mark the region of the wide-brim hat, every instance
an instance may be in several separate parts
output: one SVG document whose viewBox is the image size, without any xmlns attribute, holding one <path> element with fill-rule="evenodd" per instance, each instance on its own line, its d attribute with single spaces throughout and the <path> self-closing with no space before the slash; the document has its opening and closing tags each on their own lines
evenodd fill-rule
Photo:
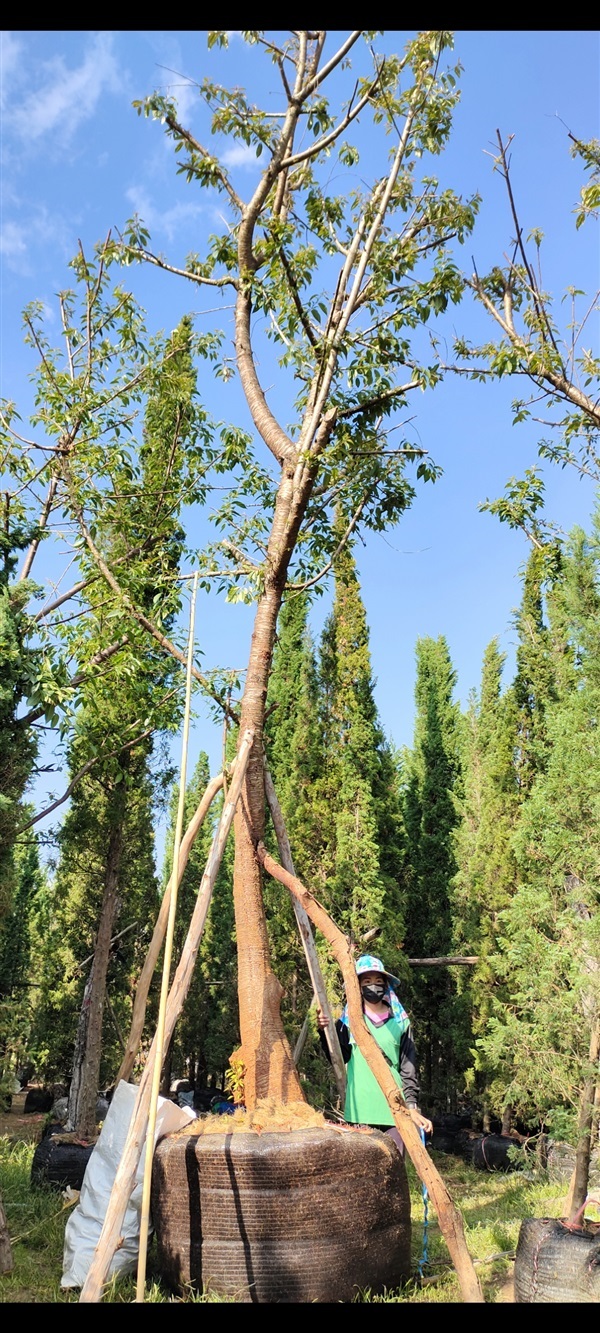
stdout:
<svg viewBox="0 0 600 1333">
<path fill-rule="evenodd" d="M 388 972 L 385 968 L 381 960 L 371 955 L 363 955 L 356 961 L 356 971 L 357 975 L 369 972 L 377 972 L 383 975 L 391 986 L 396 987 L 400 984 L 399 978 Z"/>
</svg>

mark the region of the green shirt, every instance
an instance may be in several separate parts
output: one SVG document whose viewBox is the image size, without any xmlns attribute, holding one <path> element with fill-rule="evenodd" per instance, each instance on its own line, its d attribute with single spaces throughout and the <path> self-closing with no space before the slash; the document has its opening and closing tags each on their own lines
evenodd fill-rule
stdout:
<svg viewBox="0 0 600 1333">
<path fill-rule="evenodd" d="M 392 1126 L 395 1122 L 386 1098 L 357 1045 L 353 1043 L 351 1057 L 346 1067 L 347 1083 L 344 1117 L 348 1123 L 356 1123 Z M 398 1086 L 402 1091 L 402 1083 L 399 1070 L 400 1044 L 405 1031 L 409 1025 L 408 1020 L 400 1025 L 392 1015 L 383 1025 L 375 1025 L 364 1015 L 367 1028 L 391 1063 L 391 1072 Z"/>
</svg>

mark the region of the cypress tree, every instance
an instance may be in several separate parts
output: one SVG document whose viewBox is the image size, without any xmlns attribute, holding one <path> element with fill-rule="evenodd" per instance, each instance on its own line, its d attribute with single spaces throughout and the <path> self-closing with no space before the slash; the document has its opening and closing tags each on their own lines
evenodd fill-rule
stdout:
<svg viewBox="0 0 600 1333">
<path fill-rule="evenodd" d="M 416 717 L 413 752 L 405 758 L 404 813 L 407 843 L 406 885 L 408 899 L 405 948 L 410 957 L 439 957 L 451 953 L 453 933 L 452 906 L 452 882 L 457 870 L 454 848 L 454 835 L 458 820 L 456 800 L 461 794 L 461 715 L 453 696 L 456 678 L 446 641 L 441 635 L 438 639 L 424 638 L 417 641 Z M 455 979 L 448 968 L 414 969 L 411 1002 L 422 1066 L 422 1101 L 443 1109 L 455 1103 L 464 1037 Z"/>
<path fill-rule="evenodd" d="M 501 679 L 504 657 L 495 638 L 487 647 L 484 657 L 480 695 L 470 701 L 463 754 L 464 790 L 458 807 L 461 819 L 455 834 L 454 849 L 458 870 L 453 882 L 454 947 L 457 952 L 477 955 L 480 961 L 471 972 L 457 975 L 458 987 L 465 1006 L 465 1018 L 470 1017 L 472 1039 L 476 1039 L 486 1031 L 494 990 L 498 985 L 491 960 L 496 951 L 498 913 L 507 906 L 515 889 L 516 866 L 512 842 L 520 801 L 514 757 L 516 736 L 516 711 L 513 693 L 501 694 Z M 476 1104 L 483 1112 L 485 1130 L 489 1130 L 489 1086 L 491 1075 L 481 1050 L 473 1046 L 471 1067 L 467 1071 L 467 1085 Z"/>
<path fill-rule="evenodd" d="M 544 759 L 522 808 L 514 840 L 519 886 L 506 909 L 500 913 L 498 976 L 506 981 L 509 1000 L 495 1006 L 480 1046 L 497 1071 L 498 1094 L 514 1104 L 525 1122 L 536 1127 L 543 1121 L 556 1137 L 569 1136 L 589 1156 L 589 1138 L 599 1051 L 592 1059 L 594 1040 L 598 1043 L 600 935 L 597 902 L 600 883 L 600 858 L 595 830 L 600 812 L 600 755 L 597 724 L 600 706 L 600 548 L 597 519 L 592 541 L 576 531 L 564 558 L 560 578 L 549 598 L 550 622 L 560 628 L 562 667 L 554 678 L 554 696 L 545 710 L 546 747 Z"/>
<path fill-rule="evenodd" d="M 314 886 L 318 867 L 320 839 L 319 826 L 319 779 L 323 769 L 323 750 L 318 708 L 318 688 L 313 641 L 307 623 L 309 598 L 304 594 L 293 594 L 285 599 L 279 617 L 277 638 L 269 687 L 265 739 L 268 763 L 290 841 L 296 872 L 303 881 Z M 283 1024 L 293 1046 L 312 1000 L 312 989 L 291 897 L 277 882 L 266 880 L 263 891 L 270 944 L 276 973 L 284 989 L 281 1009 Z M 274 831 L 269 819 L 266 838 L 275 856 L 279 855 Z"/>
<path fill-rule="evenodd" d="M 391 971 L 404 971 L 402 952 L 404 929 L 403 901 L 400 884 L 402 864 L 402 832 L 397 775 L 392 752 L 381 727 L 374 698 L 367 620 L 351 548 L 347 544 L 335 561 L 335 602 L 322 636 L 319 675 L 324 754 L 324 770 L 318 795 L 322 820 L 320 867 L 323 901 L 338 924 L 352 937 L 359 953 L 365 951 L 364 937 L 374 938 Z"/>
</svg>

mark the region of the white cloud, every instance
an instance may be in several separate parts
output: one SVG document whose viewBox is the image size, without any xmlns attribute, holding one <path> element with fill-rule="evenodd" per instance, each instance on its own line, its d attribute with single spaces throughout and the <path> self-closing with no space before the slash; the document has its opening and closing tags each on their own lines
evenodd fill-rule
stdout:
<svg viewBox="0 0 600 1333">
<path fill-rule="evenodd" d="M 22 50 L 22 46 L 9 31 L 0 31 L 0 105 L 4 108 L 7 98 L 7 94 L 10 77 L 19 65 L 19 57 Z"/>
<path fill-rule="evenodd" d="M 14 222 L 6 222 L 0 229 L 0 253 L 6 256 L 7 260 L 12 261 L 25 255 L 27 251 L 27 247 L 25 237 L 26 233 L 25 228 Z"/>
<path fill-rule="evenodd" d="M 32 262 L 37 248 L 51 246 L 54 252 L 66 261 L 70 258 L 75 247 L 74 229 L 77 225 L 77 215 L 71 212 L 67 218 L 58 213 L 52 214 L 44 205 L 33 211 L 28 209 L 26 222 L 12 220 L 3 222 L 0 232 L 0 251 L 8 268 L 24 276 L 30 276 L 33 271 Z"/>
<path fill-rule="evenodd" d="M 113 38 L 110 33 L 100 32 L 93 37 L 80 65 L 73 69 L 68 69 L 62 56 L 55 57 L 44 65 L 45 81 L 22 98 L 7 120 L 20 136 L 35 140 L 50 133 L 64 142 L 70 140 L 80 123 L 94 114 L 102 94 L 107 91 L 118 92 L 123 88 L 117 61 L 113 52 Z"/>
<path fill-rule="evenodd" d="M 185 127 L 189 127 L 192 116 L 198 102 L 198 93 L 197 86 L 191 82 L 186 82 L 180 80 L 169 88 L 169 93 L 175 100 L 177 104 L 178 119 Z"/>
<path fill-rule="evenodd" d="M 143 187 L 132 186 L 126 192 L 126 196 L 133 206 L 134 210 L 149 228 L 152 233 L 164 233 L 169 241 L 173 240 L 178 230 L 190 220 L 205 212 L 204 205 L 193 203 L 179 203 L 166 210 L 157 209 Z"/>
<path fill-rule="evenodd" d="M 240 143 L 234 145 L 223 152 L 221 156 L 221 160 L 225 166 L 232 167 L 252 168 L 257 166 L 258 160 L 255 149 L 250 145 Z"/>
</svg>

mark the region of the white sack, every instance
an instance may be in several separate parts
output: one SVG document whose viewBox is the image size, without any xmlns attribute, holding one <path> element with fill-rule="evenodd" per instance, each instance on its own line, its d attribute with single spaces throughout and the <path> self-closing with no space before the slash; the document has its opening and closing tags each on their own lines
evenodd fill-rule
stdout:
<svg viewBox="0 0 600 1333">
<path fill-rule="evenodd" d="M 87 1165 L 78 1202 L 66 1225 L 61 1288 L 79 1288 L 83 1285 L 100 1236 L 112 1188 L 125 1143 L 139 1088 L 121 1080 L 116 1089 L 106 1115 L 101 1132 Z M 137 1267 L 145 1155 L 144 1139 L 133 1192 L 128 1203 L 121 1232 L 124 1241 L 112 1258 L 108 1276 L 133 1272 Z M 155 1140 L 180 1129 L 197 1115 L 192 1109 L 179 1107 L 168 1099 L 158 1097 Z"/>
</svg>

